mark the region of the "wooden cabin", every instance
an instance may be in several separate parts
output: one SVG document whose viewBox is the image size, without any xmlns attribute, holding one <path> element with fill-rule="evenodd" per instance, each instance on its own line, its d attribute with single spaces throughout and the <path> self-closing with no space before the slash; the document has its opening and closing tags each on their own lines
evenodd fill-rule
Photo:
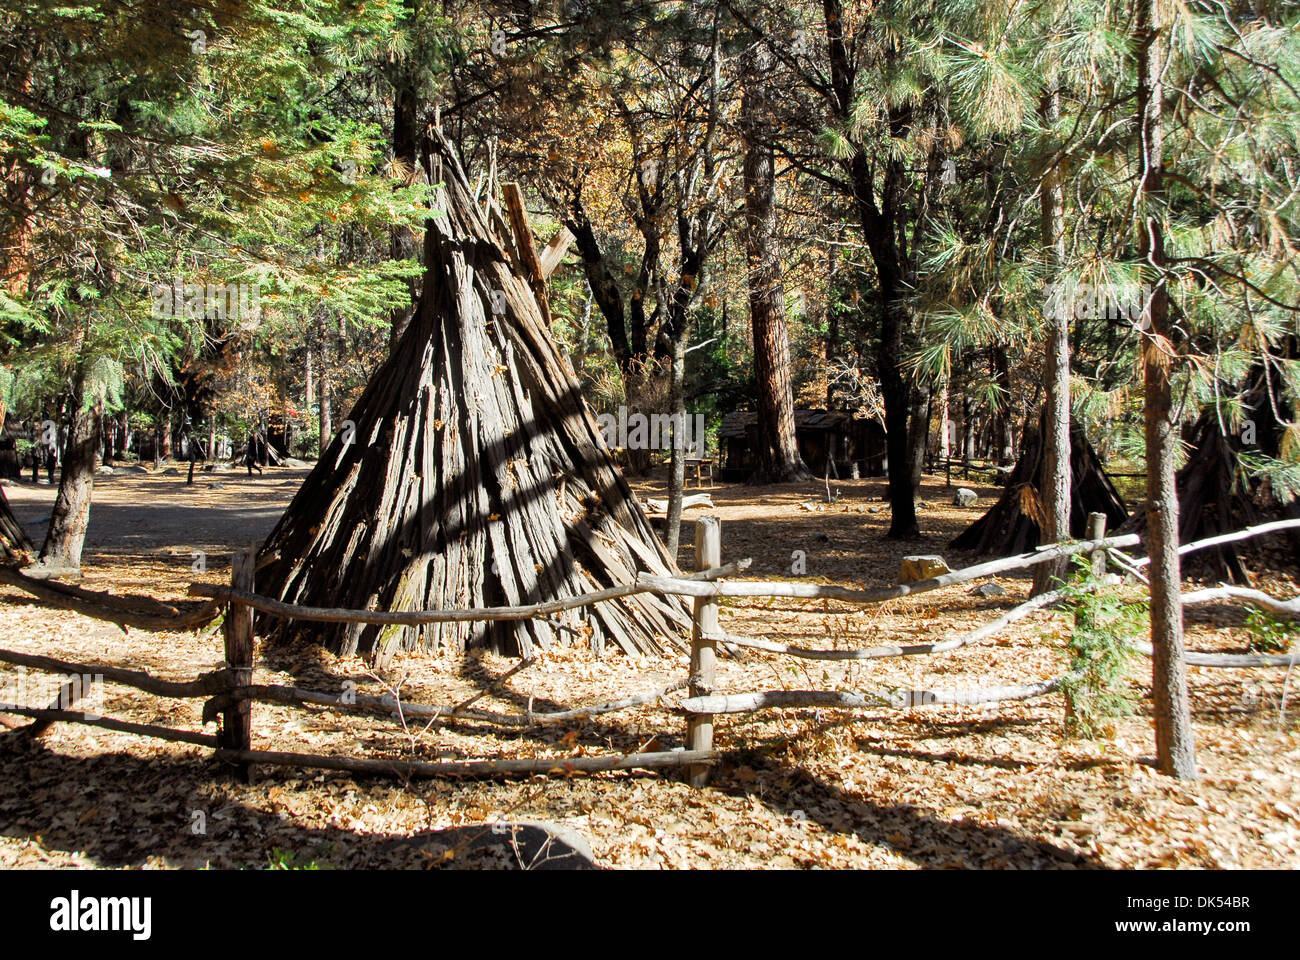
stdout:
<svg viewBox="0 0 1300 960">
<path fill-rule="evenodd" d="M 840 478 L 884 476 L 886 464 L 886 442 L 884 427 L 875 419 L 856 419 L 851 412 L 841 410 L 795 409 L 796 442 L 806 464 L 814 474 L 821 476 L 826 472 L 828 461 L 833 463 L 832 475 Z M 719 453 L 721 462 L 720 479 L 733 482 L 744 482 L 758 466 L 758 413 L 753 411 L 735 411 L 724 416 L 718 432 Z"/>
</svg>

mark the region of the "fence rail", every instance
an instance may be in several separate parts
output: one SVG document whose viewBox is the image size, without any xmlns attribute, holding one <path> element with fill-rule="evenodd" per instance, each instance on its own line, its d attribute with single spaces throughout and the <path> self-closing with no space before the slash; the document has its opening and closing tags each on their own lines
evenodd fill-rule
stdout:
<svg viewBox="0 0 1300 960">
<path fill-rule="evenodd" d="M 718 622 L 719 600 L 724 597 L 786 597 L 835 600 L 858 605 L 876 604 L 1037 565 L 1061 557 L 1088 552 L 1097 568 L 1108 558 L 1139 576 L 1146 559 L 1126 557 L 1119 549 L 1140 543 L 1139 534 L 1106 537 L 1094 514 L 1091 521 L 1092 538 L 974 565 L 921 581 L 865 590 L 788 581 L 722 582 L 722 578 L 747 570 L 750 560 L 721 563 L 721 523 L 714 517 L 702 517 L 696 524 L 696 573 L 673 577 L 638 575 L 632 583 L 538 604 L 461 610 L 365 611 L 297 606 L 256 594 L 253 551 L 235 554 L 230 587 L 192 583 L 188 593 L 216 601 L 202 608 L 210 619 L 224 606 L 223 627 L 227 667 L 186 681 L 163 680 L 142 671 L 107 665 L 86 665 L 47 656 L 0 650 L 0 661 L 45 672 L 96 675 L 101 679 L 167 698 L 204 698 L 203 723 L 223 719 L 217 735 L 99 717 L 70 709 L 85 692 L 81 684 L 65 685 L 59 700 L 44 709 L 0 704 L 0 712 L 33 718 L 34 723 L 15 732 L 37 737 L 58 721 L 209 747 L 246 779 L 253 763 L 392 774 L 406 777 L 510 775 L 685 767 L 691 784 L 703 787 L 717 754 L 712 747 L 716 715 L 798 707 L 870 709 L 1025 700 L 1055 692 L 1068 674 L 1029 684 L 1010 684 L 969 690 L 716 692 L 717 648 L 743 648 L 815 660 L 862 660 L 943 653 L 976 643 L 1029 614 L 1064 599 L 1060 590 L 1024 602 L 993 621 L 963 635 L 938 642 L 846 650 L 818 650 L 722 632 Z M 343 696 L 280 685 L 253 683 L 253 611 L 311 621 L 414 625 L 451 621 L 528 619 L 646 592 L 690 596 L 695 601 L 688 677 L 661 688 L 586 707 L 540 713 L 506 714 L 472 706 L 484 693 L 458 705 L 413 704 L 393 697 Z M 252 702 L 455 721 L 466 720 L 516 728 L 570 722 L 653 703 L 684 686 L 688 695 L 675 709 L 686 717 L 685 750 L 590 757 L 558 757 L 430 762 L 259 751 L 252 748 Z M 119 622 L 139 614 L 127 599 L 32 580 L 7 570 L 0 580 L 93 617 Z M 1215 667 L 1293 667 L 1300 663 L 1300 651 L 1284 655 L 1184 653 L 1188 664 Z M 1223 587 L 1183 594 L 1185 604 L 1247 599 L 1289 616 L 1300 616 L 1300 598 L 1279 601 L 1257 591 Z M 1299 527 L 1300 519 L 1263 524 L 1180 547 L 1180 554 Z M 201 624 L 197 611 L 183 611 L 150 599 L 145 622 L 192 627 Z M 1150 656 L 1149 644 L 1134 647 Z"/>
</svg>

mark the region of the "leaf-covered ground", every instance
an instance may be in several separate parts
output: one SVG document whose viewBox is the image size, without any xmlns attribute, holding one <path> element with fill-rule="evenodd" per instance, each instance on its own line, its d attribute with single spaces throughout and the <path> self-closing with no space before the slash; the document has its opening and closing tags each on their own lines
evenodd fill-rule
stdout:
<svg viewBox="0 0 1300 960">
<path fill-rule="evenodd" d="M 637 772 L 522 780 L 413 782 L 261 767 L 251 787 L 233 782 L 202 748 L 59 724 L 36 746 L 0 734 L 0 867 L 259 867 L 272 863 L 334 867 L 519 866 L 510 857 L 454 856 L 406 837 L 449 826 L 524 819 L 565 823 L 587 837 L 600 865 L 612 867 L 1300 867 L 1300 678 L 1292 677 L 1284 711 L 1285 671 L 1189 669 L 1201 780 L 1180 784 L 1153 771 L 1148 662 L 1135 670 L 1140 713 L 1116 722 L 1113 737 L 1096 743 L 1062 740 L 1062 696 L 976 708 L 923 706 L 903 711 L 782 711 L 719 719 L 715 745 L 729 754 L 704 792 L 691 789 L 674 773 Z M 203 475 L 188 489 L 182 476 L 116 474 L 97 483 L 83 586 L 181 599 L 191 580 L 226 581 L 231 548 L 266 535 L 303 473 L 272 469 L 263 477 Z M 969 483 L 982 497 L 973 508 L 956 508 L 942 478 L 927 478 L 920 520 L 926 538 L 901 545 L 881 539 L 888 521 L 881 480 L 840 481 L 841 501 L 812 511 L 823 485 L 714 488 L 715 513 L 723 518 L 724 560 L 754 557 L 753 578 L 788 578 L 801 550 L 808 578 L 863 586 L 893 582 L 905 553 L 943 553 L 954 568 L 971 560 L 945 552 L 946 541 L 988 506 L 996 489 Z M 393 720 L 264 705 L 253 707 L 257 749 L 428 759 L 557 756 L 682 746 L 683 722 L 668 703 L 538 732 L 468 722 L 403 727 Z M 766 655 L 721 661 L 720 690 L 963 687 L 1038 680 L 1062 672 L 1064 614 L 1037 614 L 983 644 L 936 656 L 830 665 Z M 722 614 L 726 630 L 807 644 L 848 647 L 943 639 L 995 618 L 1026 595 L 1027 581 L 1007 578 L 1005 595 L 983 598 L 959 586 L 867 609 L 783 600 L 728 603 Z M 16 589 L 0 588 L 0 634 L 7 649 L 145 669 L 164 678 L 186 679 L 222 660 L 220 636 L 129 631 L 43 606 Z M 383 677 L 370 676 L 363 662 L 305 648 L 259 652 L 257 679 L 335 692 L 350 678 L 364 694 L 399 687 L 403 699 L 444 704 L 462 702 L 508 671 L 515 661 L 491 654 L 401 658 Z M 546 710 L 601 702 L 685 677 L 685 655 L 641 660 L 560 649 L 543 656 L 476 704 L 501 711 Z M 109 716 L 199 730 L 201 701 L 163 700 L 110 684 L 103 706 Z M 1221 609 L 1189 615 L 1189 646 L 1200 650 L 1243 651 L 1248 639 L 1239 611 Z M 43 534 L 53 488 L 15 482 L 5 492 L 33 537 Z M 1265 588 L 1290 597 L 1296 584 L 1275 575 Z M 0 681 L 11 682 L 17 669 L 0 664 Z"/>
</svg>

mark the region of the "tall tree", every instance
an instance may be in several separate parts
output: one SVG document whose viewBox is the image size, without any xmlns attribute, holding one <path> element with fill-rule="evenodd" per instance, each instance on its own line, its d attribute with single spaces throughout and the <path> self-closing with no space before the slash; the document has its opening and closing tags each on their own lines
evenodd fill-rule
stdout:
<svg viewBox="0 0 1300 960">
<path fill-rule="evenodd" d="M 771 56 L 763 46 L 750 49 L 745 59 L 740 125 L 744 154 L 745 234 L 748 263 L 748 284 L 758 405 L 758 468 L 752 480 L 763 484 L 806 480 L 810 474 L 797 447 L 784 286 L 775 204 L 776 186 L 774 152 L 770 139 L 774 115 L 771 106 Z"/>
<path fill-rule="evenodd" d="M 1153 694 L 1158 766 L 1164 774 L 1181 778 L 1197 777 L 1184 659 L 1176 477 L 1179 437 L 1178 422 L 1173 407 L 1171 373 L 1178 355 L 1169 316 L 1169 278 L 1164 232 L 1165 211 L 1163 114 L 1165 50 L 1168 38 L 1161 0 L 1137 0 L 1135 29 L 1137 45 L 1137 118 L 1141 156 L 1139 190 L 1138 244 L 1144 274 L 1152 289 L 1143 324 L 1141 350 L 1145 397 L 1145 433 L 1147 460 L 1146 501 L 1146 545 L 1150 563 L 1150 619 L 1153 654 Z"/>
<path fill-rule="evenodd" d="M 1045 311 L 1046 327 L 1044 339 L 1044 397 L 1043 472 L 1039 493 L 1042 520 L 1041 543 L 1062 542 L 1069 537 L 1071 495 L 1069 326 L 1071 313 L 1063 309 Z M 1067 255 L 1064 219 L 1065 194 L 1062 167 L 1063 157 L 1058 153 L 1049 154 L 1041 183 L 1040 229 L 1050 278 L 1056 283 L 1060 282 Z M 1053 583 L 1065 577 L 1066 559 L 1040 565 L 1035 568 L 1032 594 L 1037 595 L 1052 589 Z M 1052 132 L 1060 120 L 1060 92 L 1054 87 L 1043 94 L 1040 113 L 1044 128 Z"/>
</svg>

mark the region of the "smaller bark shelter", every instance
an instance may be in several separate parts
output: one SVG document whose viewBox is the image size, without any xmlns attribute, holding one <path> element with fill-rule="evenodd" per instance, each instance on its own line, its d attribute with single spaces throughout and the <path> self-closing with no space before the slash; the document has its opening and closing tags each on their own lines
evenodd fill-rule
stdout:
<svg viewBox="0 0 1300 960">
<path fill-rule="evenodd" d="M 3 427 L 0 431 L 0 478 L 9 479 L 20 479 L 21 473 L 21 464 L 17 449 L 17 440 L 22 439 L 27 439 L 28 435 L 21 422 L 11 414 L 5 414 Z"/>
<path fill-rule="evenodd" d="M 856 467 L 859 476 L 883 476 L 887 464 L 886 431 L 876 419 L 855 418 L 852 412 L 843 410 L 796 409 L 794 413 L 796 440 L 801 457 L 815 475 L 823 475 L 829 462 L 833 468 L 830 472 L 840 478 L 851 477 Z M 724 416 L 718 432 L 721 463 L 720 478 L 732 482 L 745 482 L 758 468 L 759 425 L 757 411 L 735 411 Z"/>
</svg>

